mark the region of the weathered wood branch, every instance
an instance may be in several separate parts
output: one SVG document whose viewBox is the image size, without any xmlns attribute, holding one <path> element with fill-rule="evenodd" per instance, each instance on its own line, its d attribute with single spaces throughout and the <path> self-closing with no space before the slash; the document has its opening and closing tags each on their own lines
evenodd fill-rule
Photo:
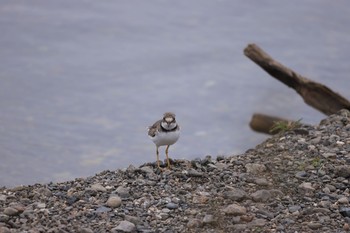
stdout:
<svg viewBox="0 0 350 233">
<path fill-rule="evenodd" d="M 275 128 L 275 130 L 273 130 L 277 123 L 288 125 L 290 125 L 294 122 L 289 120 L 277 117 L 271 116 L 266 115 L 258 113 L 255 113 L 252 118 L 250 122 L 250 127 L 255 131 L 259 132 L 273 135 L 279 133 L 282 129 Z"/>
<path fill-rule="evenodd" d="M 272 76 L 283 83 L 292 88 L 304 99 L 304 102 L 318 110 L 327 115 L 333 114 L 337 112 L 342 109 L 346 109 L 350 110 L 350 102 L 339 94 L 333 91 L 325 85 L 315 82 L 304 77 L 276 61 L 270 56 L 255 44 L 249 44 L 244 50 L 244 54 Z"/>
</svg>

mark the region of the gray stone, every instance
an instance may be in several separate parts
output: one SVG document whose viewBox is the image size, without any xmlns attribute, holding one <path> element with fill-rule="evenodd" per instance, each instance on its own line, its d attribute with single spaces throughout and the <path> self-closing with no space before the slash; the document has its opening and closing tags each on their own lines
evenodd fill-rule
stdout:
<svg viewBox="0 0 350 233">
<path fill-rule="evenodd" d="M 336 169 L 336 175 L 339 177 L 349 178 L 350 176 L 350 166 L 346 165 L 340 165 L 342 166 L 337 166 Z"/>
<path fill-rule="evenodd" d="M 191 229 L 200 227 L 202 223 L 199 219 L 193 218 L 195 219 L 190 219 L 187 224 L 187 227 Z"/>
<path fill-rule="evenodd" d="M 94 233 L 94 231 L 89 228 L 80 228 L 78 231 L 78 233 Z"/>
<path fill-rule="evenodd" d="M 327 153 L 322 154 L 323 157 L 329 159 L 335 159 L 336 157 L 336 153 L 327 152 Z"/>
<path fill-rule="evenodd" d="M 123 198 L 128 198 L 130 195 L 129 190 L 130 189 L 122 186 L 119 186 L 116 190 L 116 194 L 117 192 L 119 196 Z"/>
<path fill-rule="evenodd" d="M 254 178 L 254 183 L 261 186 L 267 186 L 271 184 L 264 178 L 256 178 L 255 180 Z"/>
<path fill-rule="evenodd" d="M 145 166 L 141 168 L 141 172 L 142 171 L 149 174 L 154 174 L 154 172 L 152 168 L 148 166 Z"/>
<path fill-rule="evenodd" d="M 136 227 L 134 223 L 124 220 L 125 221 L 121 221 L 119 225 L 111 230 L 113 231 L 111 232 L 136 232 Z"/>
<path fill-rule="evenodd" d="M 95 191 L 101 192 L 105 192 L 108 190 L 100 184 L 98 183 L 91 185 L 91 189 Z"/>
<path fill-rule="evenodd" d="M 336 191 L 336 187 L 332 185 L 328 184 L 326 184 L 325 187 L 329 189 L 330 192 L 335 192 Z"/>
<path fill-rule="evenodd" d="M 179 207 L 178 204 L 176 204 L 171 202 L 166 204 L 166 208 L 171 209 L 177 209 Z"/>
<path fill-rule="evenodd" d="M 304 180 L 307 179 L 308 175 L 308 173 L 304 171 L 300 171 L 296 173 L 295 176 L 296 178 Z"/>
<path fill-rule="evenodd" d="M 20 214 L 21 212 L 18 210 L 12 207 L 8 207 L 4 209 L 3 213 L 8 216 L 15 216 Z"/>
<path fill-rule="evenodd" d="M 204 174 L 203 173 L 198 171 L 194 169 L 190 169 L 190 171 L 189 169 L 187 175 L 191 177 L 202 177 Z"/>
<path fill-rule="evenodd" d="M 107 201 L 106 204 L 109 207 L 116 208 L 121 206 L 122 202 L 121 198 L 118 196 L 110 196 Z"/>
<path fill-rule="evenodd" d="M 304 182 L 298 186 L 299 188 L 299 189 L 309 192 L 311 192 L 315 190 L 312 186 L 313 185 L 309 182 Z"/>
<path fill-rule="evenodd" d="M 344 217 L 346 217 L 350 218 L 350 208 L 348 207 L 343 207 L 339 209 L 339 213 Z"/>
<path fill-rule="evenodd" d="M 4 226 L 0 226 L 0 232 L 3 233 L 11 233 L 12 231 L 8 228 Z"/>
<path fill-rule="evenodd" d="M 42 195 L 47 196 L 45 197 L 49 197 L 52 196 L 52 192 L 47 188 L 44 187 L 40 188 L 36 191 Z"/>
<path fill-rule="evenodd" d="M 216 221 L 213 215 L 209 214 L 206 214 L 203 218 L 202 222 L 205 224 L 213 225 L 216 224 Z"/>
<path fill-rule="evenodd" d="M 349 204 L 349 199 L 346 197 L 341 197 L 338 199 L 338 203 L 343 204 Z"/>
<path fill-rule="evenodd" d="M 262 173 L 262 172 L 266 171 L 266 169 L 265 165 L 256 163 L 249 163 L 245 165 L 246 171 L 247 169 L 247 173 L 256 174 Z"/>
<path fill-rule="evenodd" d="M 125 218 L 125 220 L 133 223 L 136 225 L 140 223 L 140 219 L 139 218 L 134 216 L 126 215 Z"/>
<path fill-rule="evenodd" d="M 265 202 L 269 201 L 272 196 L 269 190 L 261 189 L 263 190 L 259 190 L 251 194 L 251 198 L 256 202 Z"/>
<path fill-rule="evenodd" d="M 248 226 L 255 227 L 261 227 L 265 226 L 267 221 L 264 219 L 255 219 L 247 225 L 250 225 Z"/>
<path fill-rule="evenodd" d="M 227 215 L 239 216 L 240 215 L 246 214 L 247 211 L 246 208 L 237 204 L 232 204 L 223 209 L 223 212 Z"/>
<path fill-rule="evenodd" d="M 108 212 L 112 210 L 111 209 L 107 207 L 103 206 L 98 207 L 95 211 L 95 212 L 100 213 Z"/>
<path fill-rule="evenodd" d="M 9 216 L 5 214 L 0 214 L 0 222 L 7 222 L 9 220 Z"/>
<path fill-rule="evenodd" d="M 302 208 L 300 207 L 302 206 L 296 205 L 292 206 L 289 206 L 288 208 L 289 212 L 293 213 L 294 212 L 298 211 Z"/>
<path fill-rule="evenodd" d="M 241 201 L 247 197 L 247 195 L 245 191 L 241 189 L 235 188 L 231 188 L 233 189 L 225 192 L 223 192 L 223 196 L 225 199 L 229 199 L 235 201 Z"/>
<path fill-rule="evenodd" d="M 6 201 L 7 197 L 6 195 L 0 194 L 0 201 Z"/>
<path fill-rule="evenodd" d="M 307 225 L 310 229 L 315 230 L 316 230 L 322 227 L 323 225 L 320 223 L 319 223 L 309 222 L 311 223 L 307 223 Z"/>
<path fill-rule="evenodd" d="M 44 203 L 37 203 L 37 208 L 42 209 L 46 208 L 46 204 Z"/>
</svg>

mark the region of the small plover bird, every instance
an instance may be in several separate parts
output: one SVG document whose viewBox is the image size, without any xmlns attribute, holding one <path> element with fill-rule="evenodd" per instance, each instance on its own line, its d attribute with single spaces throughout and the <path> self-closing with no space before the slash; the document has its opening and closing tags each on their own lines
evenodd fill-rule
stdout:
<svg viewBox="0 0 350 233">
<path fill-rule="evenodd" d="M 167 163 L 168 168 L 170 169 L 170 165 L 168 151 L 169 147 L 175 143 L 178 139 L 180 135 L 180 128 L 175 119 L 175 114 L 170 112 L 165 112 L 162 119 L 157 121 L 153 125 L 148 128 L 148 134 L 151 139 L 155 144 L 156 145 L 157 165 L 160 170 L 160 166 L 159 157 L 159 150 L 158 150 L 160 146 L 167 146 L 165 151 L 166 155 Z"/>
</svg>

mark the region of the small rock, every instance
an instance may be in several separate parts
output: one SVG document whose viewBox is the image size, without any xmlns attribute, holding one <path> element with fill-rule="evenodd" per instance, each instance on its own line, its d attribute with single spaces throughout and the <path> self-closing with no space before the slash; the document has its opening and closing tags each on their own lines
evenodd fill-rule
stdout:
<svg viewBox="0 0 350 233">
<path fill-rule="evenodd" d="M 202 223 L 201 222 L 199 219 L 190 219 L 187 224 L 187 227 L 191 229 L 200 227 Z"/>
<path fill-rule="evenodd" d="M 254 218 L 254 216 L 250 215 L 243 215 L 239 217 L 239 222 L 251 222 Z"/>
<path fill-rule="evenodd" d="M 346 197 L 342 197 L 338 199 L 338 203 L 343 204 L 349 204 L 349 199 Z"/>
<path fill-rule="evenodd" d="M 292 206 L 288 207 L 289 212 L 293 213 L 294 212 L 299 211 L 301 208 L 301 206 L 297 205 Z"/>
<path fill-rule="evenodd" d="M 206 214 L 203 218 L 202 222 L 205 224 L 213 225 L 217 222 L 216 221 L 213 215 L 209 214 Z"/>
<path fill-rule="evenodd" d="M 120 186 L 116 189 L 116 193 L 118 193 L 118 195 L 122 198 L 128 198 L 130 195 L 129 190 L 130 189 L 122 186 Z"/>
<path fill-rule="evenodd" d="M 0 214 L 0 222 L 7 222 L 9 220 L 9 216 L 4 214 Z"/>
<path fill-rule="evenodd" d="M 118 196 L 110 196 L 107 201 L 106 204 L 108 206 L 114 208 L 120 207 L 122 202 L 121 198 Z"/>
<path fill-rule="evenodd" d="M 269 201 L 269 200 L 272 196 L 270 192 L 270 191 L 263 189 L 264 190 L 259 190 L 251 194 L 251 198 L 256 202 L 265 202 Z"/>
<path fill-rule="evenodd" d="M 136 225 L 140 223 L 140 219 L 139 218 L 134 216 L 126 215 L 125 218 L 125 220 L 133 223 Z"/>
<path fill-rule="evenodd" d="M 37 208 L 42 209 L 46 208 L 46 204 L 44 203 L 37 203 Z"/>
<path fill-rule="evenodd" d="M 307 223 L 307 225 L 310 229 L 315 230 L 316 230 L 322 227 L 322 224 L 321 223 L 317 223 L 309 222 L 311 223 Z"/>
<path fill-rule="evenodd" d="M 309 182 L 305 182 L 299 185 L 299 189 L 301 189 L 308 192 L 310 191 L 314 191 L 315 189 L 313 188 L 311 183 Z"/>
<path fill-rule="evenodd" d="M 247 211 L 245 207 L 235 204 L 232 204 L 228 206 L 222 211 L 226 214 L 229 215 L 237 216 L 246 214 Z"/>
<path fill-rule="evenodd" d="M 94 233 L 94 231 L 89 228 L 81 228 L 77 231 L 80 233 Z"/>
<path fill-rule="evenodd" d="M 20 214 L 21 212 L 18 210 L 12 207 L 8 207 L 4 209 L 3 213 L 8 216 L 15 216 Z"/>
<path fill-rule="evenodd" d="M 0 201 L 6 201 L 7 197 L 6 195 L 0 194 Z"/>
<path fill-rule="evenodd" d="M 111 209 L 107 207 L 103 206 L 98 207 L 95 211 L 95 212 L 100 213 L 108 212 L 112 210 Z"/>
<path fill-rule="evenodd" d="M 142 171 L 149 174 L 154 174 L 154 172 L 152 168 L 148 166 L 145 166 L 141 168 L 141 172 Z"/>
<path fill-rule="evenodd" d="M 189 177 L 202 177 L 204 174 L 203 173 L 198 171 L 194 169 L 190 169 L 187 174 Z"/>
<path fill-rule="evenodd" d="M 52 192 L 47 188 L 42 187 L 42 188 L 37 189 L 36 191 L 42 195 L 48 197 L 52 196 Z"/>
<path fill-rule="evenodd" d="M 258 227 L 262 227 L 266 225 L 266 220 L 264 219 L 254 219 L 253 221 L 249 223 L 249 226 Z"/>
<path fill-rule="evenodd" d="M 2 226 L 0 226 L 0 232 L 3 233 L 11 233 L 12 232 L 9 228 Z"/>
<path fill-rule="evenodd" d="M 350 217 L 350 208 L 348 207 L 344 207 L 340 209 L 339 212 L 343 217 Z"/>
<path fill-rule="evenodd" d="M 326 153 L 322 154 L 323 157 L 329 159 L 335 159 L 336 158 L 336 154 L 334 153 Z"/>
<path fill-rule="evenodd" d="M 266 186 L 270 185 L 268 181 L 264 178 L 256 178 L 254 181 L 255 184 L 262 186 Z"/>
<path fill-rule="evenodd" d="M 91 189 L 95 191 L 104 192 L 108 191 L 107 190 L 106 188 L 101 185 L 101 184 L 98 183 L 96 184 L 91 185 Z"/>
<path fill-rule="evenodd" d="M 308 174 L 308 173 L 304 171 L 300 171 L 296 173 L 295 176 L 296 178 L 305 180 L 306 178 L 307 180 Z"/>
<path fill-rule="evenodd" d="M 113 231 L 111 232 L 136 232 L 136 227 L 134 223 L 124 220 L 125 221 L 121 221 L 119 225 L 111 230 Z"/>
<path fill-rule="evenodd" d="M 247 197 L 247 195 L 245 191 L 241 189 L 236 188 L 232 188 L 232 190 L 227 191 L 223 193 L 223 197 L 226 199 L 229 199 L 235 201 L 241 201 Z"/>
<path fill-rule="evenodd" d="M 166 208 L 171 209 L 177 209 L 179 207 L 178 204 L 176 204 L 171 202 L 166 204 Z"/>
<path fill-rule="evenodd" d="M 336 170 L 335 174 L 339 177 L 349 178 L 350 176 L 350 166 L 346 165 L 341 165 L 343 166 L 338 166 L 335 168 Z"/>
<path fill-rule="evenodd" d="M 266 166 L 262 164 L 253 163 L 249 163 L 245 165 L 246 170 L 247 168 L 247 173 L 256 174 L 266 171 Z"/>
<path fill-rule="evenodd" d="M 337 190 L 335 186 L 328 184 L 327 184 L 324 186 L 330 190 L 328 191 L 335 192 Z"/>
<path fill-rule="evenodd" d="M 167 208 L 163 208 L 161 211 L 164 213 L 169 213 L 171 210 Z"/>
</svg>

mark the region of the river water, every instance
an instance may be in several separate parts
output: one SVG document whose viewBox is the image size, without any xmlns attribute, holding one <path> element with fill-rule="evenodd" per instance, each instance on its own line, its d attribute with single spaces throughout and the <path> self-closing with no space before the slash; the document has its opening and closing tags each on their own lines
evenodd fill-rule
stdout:
<svg viewBox="0 0 350 233">
<path fill-rule="evenodd" d="M 146 128 L 168 111 L 175 112 L 182 131 L 179 141 L 169 149 L 171 157 L 192 159 L 196 157 L 239 154 L 261 142 L 266 136 L 252 132 L 248 125 L 253 112 L 259 112 L 297 120 L 302 118 L 303 122 L 317 124 L 324 116 L 306 105 L 295 92 L 272 78 L 242 54 L 248 43 L 256 43 L 277 60 L 298 72 L 314 80 L 325 84 L 350 99 L 348 76 L 350 72 L 349 58 L 350 50 L 350 2 L 345 0 L 339 1 L 317 0 L 297 1 L 240 1 L 222 0 L 180 1 L 160 0 L 147 1 L 139 0 L 98 1 L 88 0 L 80 1 L 12 0 L 0 2 L 0 185 L 10 186 L 40 182 L 60 181 L 92 175 L 106 169 L 112 170 L 126 167 L 130 164 L 138 165 L 155 160 L 155 147 L 147 136 Z"/>
</svg>

